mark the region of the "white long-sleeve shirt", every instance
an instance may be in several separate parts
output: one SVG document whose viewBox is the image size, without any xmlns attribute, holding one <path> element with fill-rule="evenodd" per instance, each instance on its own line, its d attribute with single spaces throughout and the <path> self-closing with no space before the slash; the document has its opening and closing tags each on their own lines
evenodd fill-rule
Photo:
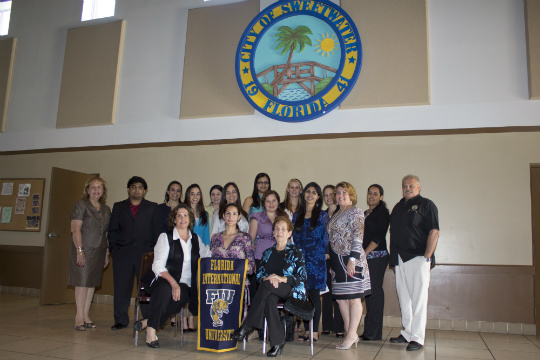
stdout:
<svg viewBox="0 0 540 360">
<path fill-rule="evenodd" d="M 161 276 L 161 273 L 167 271 L 166 264 L 169 254 L 170 248 L 167 233 L 162 233 L 158 239 L 154 249 L 154 261 L 152 265 L 152 269 L 156 276 L 157 277 Z M 192 234 L 189 230 L 189 237 L 187 242 L 181 240 L 176 227 L 173 230 L 173 241 L 180 241 L 184 256 L 183 255 L 182 274 L 179 282 L 191 287 L 191 266 Z"/>
</svg>

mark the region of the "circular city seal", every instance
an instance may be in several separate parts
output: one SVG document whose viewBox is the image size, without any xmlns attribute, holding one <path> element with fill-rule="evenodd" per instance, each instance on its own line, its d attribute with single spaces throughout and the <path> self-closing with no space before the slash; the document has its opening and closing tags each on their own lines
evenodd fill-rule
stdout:
<svg viewBox="0 0 540 360">
<path fill-rule="evenodd" d="M 281 0 L 267 7 L 254 18 L 244 32 L 238 46 L 235 63 L 237 82 L 244 96 L 256 110 L 273 119 L 288 122 L 300 122 L 315 119 L 328 113 L 336 107 L 344 100 L 355 84 L 361 70 L 362 56 L 361 40 L 355 24 L 344 10 L 337 5 L 326 0 Z"/>
</svg>

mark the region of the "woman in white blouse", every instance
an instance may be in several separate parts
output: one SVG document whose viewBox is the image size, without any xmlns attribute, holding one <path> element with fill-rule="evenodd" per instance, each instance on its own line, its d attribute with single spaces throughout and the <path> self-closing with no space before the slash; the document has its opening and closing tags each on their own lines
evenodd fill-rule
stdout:
<svg viewBox="0 0 540 360">
<path fill-rule="evenodd" d="M 225 231 L 226 227 L 224 219 L 225 210 L 228 204 L 235 204 L 239 205 L 242 210 L 240 218 L 237 224 L 240 231 L 248 233 L 249 229 L 248 214 L 242 209 L 242 205 L 240 201 L 240 192 L 237 185 L 233 182 L 229 182 L 223 187 L 223 191 L 220 204 L 219 211 L 214 211 L 212 222 L 211 236 L 217 233 L 221 233 Z"/>
<path fill-rule="evenodd" d="M 146 329 L 146 343 L 149 347 L 158 348 L 159 344 L 156 331 L 165 324 L 172 315 L 178 312 L 189 302 L 189 311 L 197 317 L 198 298 L 197 285 L 197 263 L 200 256 L 199 251 L 199 240 L 196 234 L 192 231 L 194 223 L 194 216 L 188 205 L 180 204 L 171 211 L 168 222 L 168 232 L 160 235 L 154 250 L 154 261 L 152 267 L 154 278 L 145 284 L 146 291 L 151 293 L 151 299 L 147 312 L 148 318 L 134 324 L 136 330 Z"/>
</svg>

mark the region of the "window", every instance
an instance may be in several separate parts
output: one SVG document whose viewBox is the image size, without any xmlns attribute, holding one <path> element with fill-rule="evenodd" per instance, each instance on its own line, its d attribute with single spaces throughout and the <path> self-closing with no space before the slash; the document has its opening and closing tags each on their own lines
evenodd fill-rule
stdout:
<svg viewBox="0 0 540 360">
<path fill-rule="evenodd" d="M 7 35 L 9 30 L 9 26 L 12 1 L 3 1 L 1 2 L 0 3 L 0 35 Z"/>
<path fill-rule="evenodd" d="M 102 18 L 114 16 L 115 8 L 115 0 L 83 0 L 83 7 L 81 21 L 85 21 L 90 20 Z"/>
</svg>

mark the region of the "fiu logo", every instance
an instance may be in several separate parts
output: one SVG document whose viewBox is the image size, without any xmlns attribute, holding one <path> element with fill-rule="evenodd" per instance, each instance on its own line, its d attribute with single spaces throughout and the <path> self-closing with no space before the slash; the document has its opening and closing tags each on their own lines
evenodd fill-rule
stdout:
<svg viewBox="0 0 540 360">
<path fill-rule="evenodd" d="M 233 303 L 234 295 L 236 290 L 220 289 L 213 289 L 209 290 L 206 290 L 206 304 L 211 304 L 210 313 L 213 323 L 213 327 L 218 327 L 223 325 L 222 316 L 229 313 L 229 304 Z"/>
<path fill-rule="evenodd" d="M 324 115 L 339 105 L 354 87 L 360 72 L 362 61 L 362 49 L 360 36 L 354 22 L 342 8 L 328 0 L 280 0 L 267 7 L 249 24 L 241 38 L 237 50 L 235 64 L 236 76 L 239 87 L 247 101 L 258 111 L 271 118 L 287 122 L 300 122 L 314 119 Z"/>
</svg>

